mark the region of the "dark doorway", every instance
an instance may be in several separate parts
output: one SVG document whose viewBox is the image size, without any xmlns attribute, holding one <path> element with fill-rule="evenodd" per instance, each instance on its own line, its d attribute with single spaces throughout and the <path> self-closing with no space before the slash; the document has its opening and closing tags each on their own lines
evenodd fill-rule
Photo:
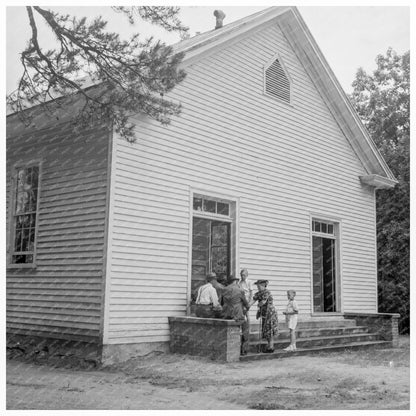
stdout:
<svg viewBox="0 0 416 416">
<path fill-rule="evenodd" d="M 313 298 L 314 312 L 337 312 L 336 295 L 336 262 L 335 240 L 333 239 L 313 236 Z"/>
</svg>

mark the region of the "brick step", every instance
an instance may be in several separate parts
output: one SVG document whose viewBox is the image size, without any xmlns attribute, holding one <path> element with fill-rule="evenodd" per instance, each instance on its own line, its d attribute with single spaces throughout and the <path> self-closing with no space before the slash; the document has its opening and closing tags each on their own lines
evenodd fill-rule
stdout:
<svg viewBox="0 0 416 416">
<path fill-rule="evenodd" d="M 342 335 L 349 334 L 353 334 L 368 333 L 368 328 L 364 326 L 354 326 L 350 327 L 345 327 L 323 328 L 300 329 L 296 328 L 296 336 L 298 339 L 302 338 L 306 338 L 324 336 Z M 273 338 L 276 340 L 289 339 L 289 331 L 286 326 L 284 329 L 279 330 L 279 334 Z M 250 331 L 250 341 L 254 341 L 258 340 L 259 336 L 258 331 Z"/>
<path fill-rule="evenodd" d="M 332 336 L 323 336 L 304 338 L 297 339 L 296 343 L 297 347 L 302 349 L 307 348 L 311 348 L 331 345 L 335 345 L 367 342 L 380 340 L 378 334 L 361 333 L 361 334 L 334 335 Z M 249 351 L 254 352 L 257 350 L 259 344 L 266 345 L 265 339 L 260 342 L 250 341 L 248 347 Z M 289 343 L 289 340 L 276 340 L 275 343 L 275 349 L 280 350 L 287 347 Z"/>
<path fill-rule="evenodd" d="M 249 352 L 246 356 L 240 356 L 240 361 L 264 360 L 271 359 L 293 357 L 291 356 L 310 355 L 326 352 L 342 351 L 351 349 L 380 348 L 385 348 L 391 347 L 391 341 L 368 341 L 366 342 L 353 342 L 346 344 L 332 345 L 326 346 L 322 346 L 310 348 L 299 348 L 293 352 L 288 352 L 281 350 L 277 349 L 272 353 L 253 353 Z"/>
</svg>

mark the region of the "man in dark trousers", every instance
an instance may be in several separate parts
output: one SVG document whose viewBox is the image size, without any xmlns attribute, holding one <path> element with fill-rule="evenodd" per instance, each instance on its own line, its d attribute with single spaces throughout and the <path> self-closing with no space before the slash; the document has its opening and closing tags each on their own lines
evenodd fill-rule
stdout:
<svg viewBox="0 0 416 416">
<path fill-rule="evenodd" d="M 228 279 L 228 285 L 224 288 L 222 293 L 223 307 L 223 319 L 233 319 L 241 324 L 242 329 L 241 350 L 241 354 L 246 356 L 249 338 L 249 330 L 245 312 L 249 309 L 249 304 L 242 289 L 238 285 L 239 279 L 231 275 Z"/>
</svg>

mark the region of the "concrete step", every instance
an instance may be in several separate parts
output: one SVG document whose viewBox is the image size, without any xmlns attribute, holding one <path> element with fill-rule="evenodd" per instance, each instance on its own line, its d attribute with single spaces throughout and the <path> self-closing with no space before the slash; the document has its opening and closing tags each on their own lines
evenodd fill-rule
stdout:
<svg viewBox="0 0 416 416">
<path fill-rule="evenodd" d="M 331 345 L 349 344 L 350 343 L 375 341 L 379 340 L 379 334 L 362 333 L 360 334 L 353 334 L 339 335 L 323 336 L 304 338 L 300 338 L 296 340 L 296 344 L 298 348 L 312 348 Z M 261 342 L 249 341 L 249 351 L 253 352 L 257 351 L 259 344 L 266 345 L 266 341 L 262 340 Z M 276 340 L 275 343 L 275 349 L 281 349 L 286 348 L 289 344 L 289 340 Z"/>
<path fill-rule="evenodd" d="M 337 318 L 339 319 L 321 320 L 307 321 L 303 321 L 299 320 L 297 324 L 297 329 L 327 328 L 336 327 L 352 327 L 356 326 L 356 321 L 353 319 L 349 319 Z M 259 328 L 259 321 L 255 319 L 251 319 L 250 327 L 255 331 Z M 278 326 L 280 331 L 281 330 L 287 329 L 287 325 L 284 319 L 280 319 Z"/>
<path fill-rule="evenodd" d="M 317 347 L 309 348 L 299 348 L 293 352 L 287 352 L 280 349 L 275 349 L 274 353 L 252 353 L 250 352 L 246 355 L 240 357 L 240 361 L 244 361 L 261 360 L 285 358 L 294 356 L 307 355 L 311 355 L 315 354 L 328 352 L 341 351 L 353 349 L 378 348 L 382 348 L 391 347 L 391 341 L 379 341 L 353 342 L 345 344 L 321 346 Z"/>
<path fill-rule="evenodd" d="M 368 328 L 364 326 L 352 326 L 350 327 L 312 328 L 308 329 L 296 329 L 296 335 L 297 339 L 314 337 L 325 336 L 330 336 L 351 334 L 368 333 Z M 276 340 L 285 340 L 289 339 L 290 331 L 286 328 L 279 330 L 279 334 L 273 338 Z M 259 335 L 258 331 L 252 331 L 250 327 L 250 341 L 255 341 L 259 339 Z"/>
<path fill-rule="evenodd" d="M 342 327 L 352 327 L 357 325 L 355 319 L 350 319 L 338 318 L 336 319 L 315 320 L 313 321 L 304 321 L 298 320 L 297 328 L 300 329 L 321 328 Z M 283 328 L 287 327 L 286 322 L 282 322 L 278 325 L 282 324 Z"/>
</svg>

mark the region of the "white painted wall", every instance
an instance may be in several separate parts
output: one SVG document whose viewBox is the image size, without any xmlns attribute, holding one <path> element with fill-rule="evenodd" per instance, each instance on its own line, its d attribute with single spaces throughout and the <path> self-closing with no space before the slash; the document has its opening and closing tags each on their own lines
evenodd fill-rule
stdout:
<svg viewBox="0 0 416 416">
<path fill-rule="evenodd" d="M 318 213 L 323 217 L 342 219 L 342 276 L 343 311 L 377 312 L 374 190 L 361 186 L 359 178 L 365 171 L 277 26 L 269 26 L 187 67 L 187 78 L 171 96 L 183 104 L 183 112 L 167 128 L 147 119 L 137 119 L 137 142 L 133 145 L 119 139 L 115 139 L 111 207 L 108 276 L 111 280 L 107 292 L 105 343 L 152 342 L 169 340 L 167 316 L 186 314 L 190 235 L 190 187 L 217 190 L 218 194 L 239 199 L 239 266 L 249 268 L 250 279 L 267 278 L 277 306 L 281 312 L 287 303 L 286 289 L 295 289 L 302 314 L 311 316 L 311 277 L 310 214 Z M 292 105 L 281 103 L 263 94 L 263 67 L 276 53 L 280 54 L 293 82 Z"/>
</svg>

